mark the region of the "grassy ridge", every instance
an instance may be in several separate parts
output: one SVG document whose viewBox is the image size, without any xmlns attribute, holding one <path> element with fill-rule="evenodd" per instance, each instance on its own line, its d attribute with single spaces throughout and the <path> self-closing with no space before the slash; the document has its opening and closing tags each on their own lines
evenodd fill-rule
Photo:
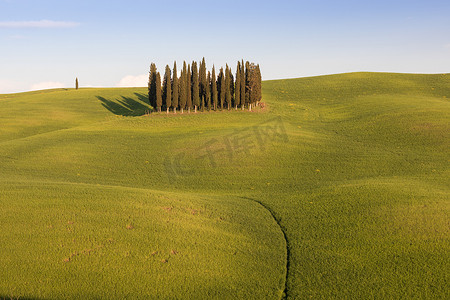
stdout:
<svg viewBox="0 0 450 300">
<path fill-rule="evenodd" d="M 157 208 L 161 206 L 180 205 L 174 219 L 182 225 L 171 229 L 176 242 L 198 258 L 215 244 L 217 248 L 201 266 L 180 255 L 170 272 L 159 272 L 155 285 L 172 280 L 178 271 L 195 290 L 183 290 L 183 284 L 176 282 L 165 291 L 146 288 L 147 293 L 163 293 L 166 297 L 217 292 L 218 296 L 277 298 L 284 287 L 286 248 L 280 229 L 268 212 L 251 199 L 258 201 L 271 210 L 288 239 L 289 250 L 287 298 L 352 297 L 365 298 L 380 297 L 409 298 L 426 297 L 445 298 L 449 272 L 449 174 L 450 75 L 418 75 L 371 73 L 353 73 L 309 78 L 263 82 L 263 97 L 268 107 L 263 112 L 226 112 L 133 117 L 146 111 L 142 99 L 145 89 L 103 89 L 59 90 L 38 94 L 0 95 L 2 127 L 0 133 L 1 194 L 2 223 L 11 226 L 10 218 L 21 212 L 19 220 L 26 220 L 30 213 L 25 204 L 37 198 L 36 209 L 48 202 L 55 188 L 63 207 L 48 206 L 47 214 L 57 214 L 65 211 L 68 204 L 77 204 L 94 213 L 81 221 L 92 224 L 105 208 L 109 214 L 129 199 L 137 199 L 164 233 L 165 211 Z M 124 215 L 115 213 L 115 217 L 102 221 L 100 226 L 128 242 L 131 252 L 142 259 L 147 239 L 141 232 L 151 232 L 152 240 L 159 248 L 168 249 L 172 246 L 163 235 L 150 230 L 146 218 L 140 218 L 143 227 L 131 243 L 126 234 L 138 231 L 124 229 Z M 17 281 L 1 280 L 0 295 L 16 289 L 19 296 L 58 295 L 50 283 L 43 285 L 41 295 L 17 286 L 24 273 L 16 272 Z M 186 213 L 186 202 L 196 207 L 207 207 L 216 213 L 202 223 L 210 234 L 192 229 L 188 224 L 197 218 Z M 264 144 L 258 143 L 254 130 L 264 130 L 279 116 L 288 139 L 266 132 Z M 219 265 L 224 270 L 207 292 L 196 287 L 210 281 L 199 270 L 212 270 Z M 121 287 L 121 293 L 145 296 L 143 280 Z M 110 296 L 105 286 L 83 286 L 87 296 Z M 247 253 L 230 265 L 226 254 L 231 244 Z M 115 260 L 142 275 L 138 259 L 130 262 L 124 259 Z M 219 215 L 235 215 L 226 231 L 216 219 Z M 120 246 L 104 252 L 105 257 L 117 257 L 128 248 Z M 48 258 L 59 262 L 52 270 L 59 272 L 69 264 L 61 262 L 61 257 L 49 254 Z M 1 237 L 7 241 L 34 229 L 18 227 L 14 234 Z M 81 262 L 79 267 L 96 283 L 95 271 Z M 198 248 L 183 243 L 182 236 L 195 235 Z M 18 263 L 18 257 L 0 260 L 6 270 Z M 15 238 L 8 251 L 25 248 L 34 253 Z M 96 236 L 90 231 L 95 225 L 80 228 L 80 236 Z M 72 297 L 85 280 L 79 280 L 69 287 Z M 36 113 L 31 117 L 20 116 L 18 112 L 29 107 Z M 109 275 L 108 282 L 124 282 L 120 275 Z M 50 242 L 65 235 L 62 230 L 54 236 L 43 236 Z M 213 159 L 205 155 L 208 144 L 214 152 Z M 28 274 L 27 281 L 36 280 L 37 271 Z M 53 118 L 48 112 L 58 116 L 76 116 L 72 118 Z M 131 215 L 139 215 L 140 210 L 129 208 Z M 98 259 L 99 266 L 105 267 L 107 261 Z M 166 205 L 156 195 L 165 195 Z M 81 251 L 89 245 L 77 244 Z M 23 203 L 19 208 L 10 203 Z M 90 197 L 82 197 L 87 189 Z"/>
</svg>

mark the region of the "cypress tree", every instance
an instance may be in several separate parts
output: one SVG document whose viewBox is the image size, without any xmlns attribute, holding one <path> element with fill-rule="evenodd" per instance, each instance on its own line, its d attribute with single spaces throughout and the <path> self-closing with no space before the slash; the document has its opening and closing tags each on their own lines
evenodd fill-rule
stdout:
<svg viewBox="0 0 450 300">
<path fill-rule="evenodd" d="M 262 78 L 260 70 L 259 63 L 256 67 L 256 71 L 257 89 L 257 95 L 256 99 L 258 104 L 262 99 Z"/>
<path fill-rule="evenodd" d="M 188 66 L 186 77 L 187 78 L 186 81 L 187 99 L 186 104 L 189 114 L 192 107 L 192 99 L 191 82 L 191 71 L 189 63 Z"/>
<path fill-rule="evenodd" d="M 229 68 L 229 76 L 230 78 L 229 83 L 229 87 L 231 96 L 230 100 L 231 108 L 234 104 L 235 106 L 235 99 L 234 92 L 235 94 L 234 80 L 234 76 L 233 76 L 231 68 Z"/>
<path fill-rule="evenodd" d="M 200 91 L 200 95 L 202 100 L 201 105 L 202 111 L 205 107 L 206 94 L 207 86 L 207 76 L 205 59 L 203 56 L 202 62 L 200 64 L 199 75 Z"/>
<path fill-rule="evenodd" d="M 196 62 L 192 62 L 192 96 L 194 108 L 194 112 L 197 112 L 197 107 L 198 107 L 200 103 L 199 94 L 199 80 L 197 64 Z"/>
<path fill-rule="evenodd" d="M 249 109 L 250 112 L 251 110 L 251 106 L 250 89 L 250 75 L 249 62 L 247 61 L 245 65 L 245 101 L 248 105 Z"/>
<path fill-rule="evenodd" d="M 156 85 L 155 92 L 155 101 L 158 113 L 159 112 L 161 112 L 162 101 L 161 88 L 161 77 L 159 72 L 157 72 L 156 75 L 156 82 L 155 87 Z"/>
<path fill-rule="evenodd" d="M 172 104 L 174 113 L 175 113 L 179 103 L 179 87 L 178 76 L 176 62 L 175 60 L 173 70 L 172 89 Z"/>
<path fill-rule="evenodd" d="M 243 111 L 246 103 L 245 90 L 245 77 L 244 64 L 243 60 L 242 60 L 240 68 L 241 75 L 240 78 L 240 84 L 241 84 L 240 89 L 241 95 L 240 97 L 241 107 Z"/>
<path fill-rule="evenodd" d="M 181 73 L 180 82 L 180 105 L 181 113 L 183 113 L 186 106 L 187 100 L 187 80 L 186 75 L 187 73 L 186 62 L 183 63 L 183 68 Z"/>
<path fill-rule="evenodd" d="M 211 74 L 208 70 L 206 85 L 205 89 L 206 95 L 206 105 L 208 110 L 211 110 Z"/>
<path fill-rule="evenodd" d="M 240 77 L 241 79 L 240 72 L 240 62 L 238 61 L 237 65 L 236 74 L 235 91 L 235 107 L 237 111 L 237 107 L 241 104 L 240 101 Z"/>
<path fill-rule="evenodd" d="M 214 65 L 212 69 L 211 82 L 211 93 L 213 106 L 214 110 L 217 110 L 218 99 L 217 80 L 215 73 L 215 68 Z"/>
<path fill-rule="evenodd" d="M 226 63 L 225 76 L 225 101 L 227 105 L 227 109 L 230 110 L 231 106 L 231 92 L 230 87 L 231 83 L 230 72 L 228 65 Z"/>
<path fill-rule="evenodd" d="M 75 85 L 75 89 L 78 90 L 79 86 L 78 78 L 76 78 Z"/>
<path fill-rule="evenodd" d="M 171 71 L 169 66 L 167 65 L 166 64 L 164 80 L 163 85 L 163 104 L 166 108 L 167 109 L 167 113 L 169 113 L 169 110 L 172 105 L 171 100 L 172 100 L 171 85 Z"/>
<path fill-rule="evenodd" d="M 221 68 L 219 74 L 218 81 L 219 97 L 219 101 L 220 109 L 223 110 L 223 106 L 225 101 L 226 87 L 225 78 L 223 68 Z"/>
<path fill-rule="evenodd" d="M 155 110 L 156 108 L 156 90 L 157 92 L 156 85 L 156 79 L 157 69 L 155 64 L 153 63 L 151 63 L 149 75 L 149 81 L 148 85 L 149 95 L 149 103 Z"/>
</svg>

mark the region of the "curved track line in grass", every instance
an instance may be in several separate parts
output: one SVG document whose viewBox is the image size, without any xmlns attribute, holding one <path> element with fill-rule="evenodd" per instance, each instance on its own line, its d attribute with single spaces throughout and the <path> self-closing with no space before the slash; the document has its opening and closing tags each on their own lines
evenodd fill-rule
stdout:
<svg viewBox="0 0 450 300">
<path fill-rule="evenodd" d="M 286 234 L 285 230 L 276 216 L 274 211 L 269 207 L 262 202 L 258 200 L 252 198 L 233 195 L 229 195 L 234 197 L 244 199 L 256 203 L 269 213 L 278 226 L 282 234 L 285 241 L 286 248 L 286 252 L 285 283 L 284 289 L 280 299 L 288 299 L 288 282 L 290 263 L 290 250 L 289 241 Z M 155 193 L 161 192 L 164 193 L 165 191 L 136 187 L 124 186 L 120 185 L 96 184 L 80 182 L 76 182 L 64 181 L 63 182 L 57 181 L 28 180 L 7 180 L 5 181 L 0 181 L 0 183 L 29 183 L 40 184 L 63 185 L 88 186 L 94 187 L 115 188 L 133 190 L 149 191 Z"/>
<path fill-rule="evenodd" d="M 271 214 L 272 217 L 274 221 L 275 221 L 282 233 L 285 241 L 286 249 L 286 268 L 285 285 L 281 299 L 287 299 L 288 297 L 288 280 L 290 264 L 290 248 L 288 239 L 285 230 L 276 216 L 274 211 L 269 207 L 260 201 L 252 198 L 239 196 L 237 197 L 244 199 L 249 200 L 258 204 Z"/>
</svg>

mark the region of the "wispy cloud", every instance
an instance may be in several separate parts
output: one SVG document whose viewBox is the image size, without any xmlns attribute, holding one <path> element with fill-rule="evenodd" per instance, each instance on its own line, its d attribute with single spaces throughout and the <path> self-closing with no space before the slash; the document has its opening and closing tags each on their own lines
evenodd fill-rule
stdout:
<svg viewBox="0 0 450 300">
<path fill-rule="evenodd" d="M 14 28 L 12 29 L 21 28 L 69 28 L 76 27 L 80 25 L 80 23 L 74 22 L 60 21 L 42 20 L 40 21 L 8 21 L 0 22 L 0 28 Z"/>
<path fill-rule="evenodd" d="M 115 86 L 120 87 L 146 87 L 148 84 L 148 75 L 143 74 L 143 75 L 134 76 L 130 75 L 126 76 L 120 80 L 120 82 Z"/>
</svg>

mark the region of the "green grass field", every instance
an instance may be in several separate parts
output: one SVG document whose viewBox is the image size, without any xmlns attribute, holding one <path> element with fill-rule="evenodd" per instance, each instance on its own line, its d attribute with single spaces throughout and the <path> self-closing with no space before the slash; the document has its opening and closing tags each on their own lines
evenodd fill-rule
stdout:
<svg viewBox="0 0 450 300">
<path fill-rule="evenodd" d="M 263 97 L 266 107 L 253 112 L 239 111 L 146 116 L 145 88 L 109 89 L 51 90 L 0 96 L 0 298 L 53 298 L 268 299 L 340 298 L 359 299 L 383 298 L 408 299 L 428 298 L 449 299 L 450 274 L 450 74 L 426 75 L 372 73 L 352 73 L 317 77 L 263 82 Z"/>
</svg>

